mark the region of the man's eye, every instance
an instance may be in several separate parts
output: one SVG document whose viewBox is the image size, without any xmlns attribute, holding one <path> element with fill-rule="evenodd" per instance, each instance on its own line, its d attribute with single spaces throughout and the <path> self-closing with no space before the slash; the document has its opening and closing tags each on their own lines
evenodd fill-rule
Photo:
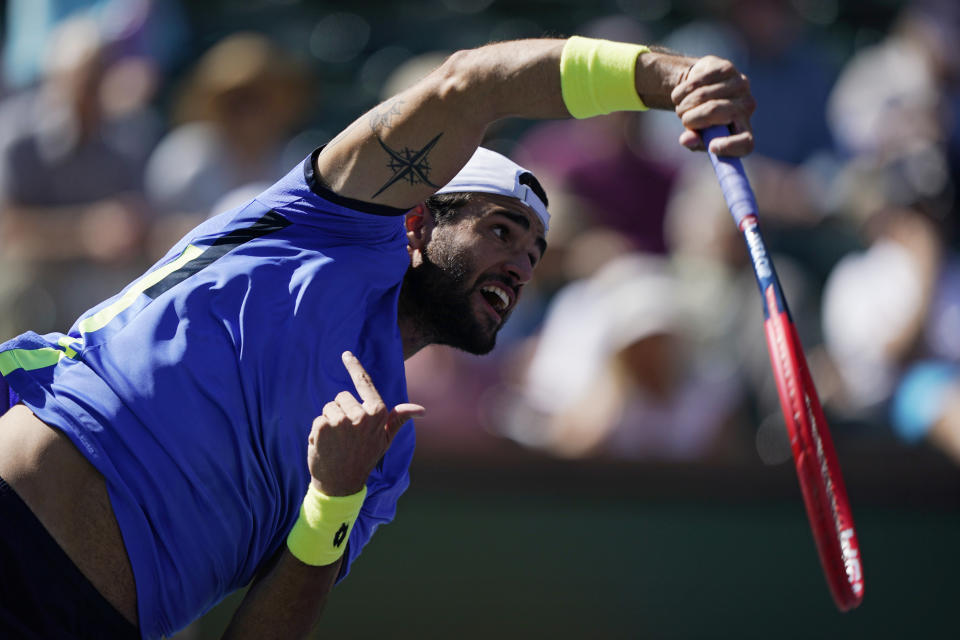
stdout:
<svg viewBox="0 0 960 640">
<path fill-rule="evenodd" d="M 508 231 L 506 227 L 502 225 L 496 225 L 491 228 L 493 232 L 499 239 L 504 239 L 507 237 Z"/>
</svg>

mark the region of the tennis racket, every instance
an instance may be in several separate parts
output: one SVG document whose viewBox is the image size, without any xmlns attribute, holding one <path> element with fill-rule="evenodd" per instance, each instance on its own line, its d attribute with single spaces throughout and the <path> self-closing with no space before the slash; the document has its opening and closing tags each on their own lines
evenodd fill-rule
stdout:
<svg viewBox="0 0 960 640">
<path fill-rule="evenodd" d="M 763 304 L 767 345 L 805 506 L 828 585 L 838 609 L 846 611 L 858 606 L 863 599 L 864 585 L 859 547 L 846 491 L 830 433 L 818 396 L 807 366 L 806 359 L 770 256 L 767 252 L 758 225 L 758 208 L 740 159 L 709 154 L 728 207 L 747 244 Z M 712 139 L 730 134 L 726 127 L 718 126 L 701 131 L 701 135 L 707 147 Z"/>
</svg>

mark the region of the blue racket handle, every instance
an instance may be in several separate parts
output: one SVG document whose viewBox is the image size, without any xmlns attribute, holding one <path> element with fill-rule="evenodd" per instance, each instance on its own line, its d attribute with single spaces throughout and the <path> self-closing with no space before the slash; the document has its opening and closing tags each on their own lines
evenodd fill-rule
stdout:
<svg viewBox="0 0 960 640">
<path fill-rule="evenodd" d="M 745 239 L 763 301 L 764 313 L 766 317 L 782 311 L 789 315 L 789 310 L 773 265 L 759 230 L 758 209 L 753 191 L 749 183 L 739 158 L 731 157 L 720 157 L 712 153 L 708 152 L 729 210 Z M 700 135 L 709 149 L 710 140 L 730 134 L 726 126 L 714 126 L 701 131 Z M 768 298 L 768 292 L 773 293 L 773 299 Z M 750 218 L 749 223 L 743 224 L 746 218 Z"/>
<path fill-rule="evenodd" d="M 753 191 L 747 179 L 742 163 L 739 158 L 725 156 L 721 157 L 707 151 L 712 163 L 725 199 L 738 228 L 746 215 L 757 215 L 758 209 Z M 710 141 L 715 138 L 729 135 L 729 131 L 726 126 L 712 126 L 700 132 L 705 145 L 709 148 Z"/>
</svg>

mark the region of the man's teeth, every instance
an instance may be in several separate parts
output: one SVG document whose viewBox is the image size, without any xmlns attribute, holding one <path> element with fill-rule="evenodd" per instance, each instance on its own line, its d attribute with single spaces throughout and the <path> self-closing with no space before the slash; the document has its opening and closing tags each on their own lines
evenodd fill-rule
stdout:
<svg viewBox="0 0 960 640">
<path fill-rule="evenodd" d="M 487 285 L 481 288 L 481 291 L 495 295 L 499 299 L 500 305 L 495 305 L 498 311 L 501 311 L 507 308 L 509 304 L 509 296 L 501 288 Z"/>
</svg>

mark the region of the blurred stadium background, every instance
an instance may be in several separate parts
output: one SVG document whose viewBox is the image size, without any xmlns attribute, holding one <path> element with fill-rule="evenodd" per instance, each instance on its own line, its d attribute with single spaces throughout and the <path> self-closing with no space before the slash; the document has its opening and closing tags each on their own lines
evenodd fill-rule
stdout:
<svg viewBox="0 0 960 640">
<path fill-rule="evenodd" d="M 670 113 L 620 114 L 582 123 L 505 121 L 491 128 L 486 143 L 535 170 L 552 197 L 551 249 L 493 355 L 481 359 L 430 349 L 408 362 L 410 397 L 430 410 L 418 426 L 418 453 L 396 523 L 381 530 L 329 605 L 321 631 L 340 637 L 856 638 L 949 637 L 959 590 L 951 574 L 960 563 L 960 266 L 956 185 L 960 170 L 960 6 L 953 0 L 593 0 L 439 0 L 354 2 L 297 0 L 6 0 L 4 6 L 0 130 L 0 340 L 24 331 L 65 330 L 78 315 L 143 271 L 186 229 L 271 183 L 362 112 L 422 76 L 453 50 L 505 39 L 580 34 L 663 44 L 687 54 L 731 57 L 750 77 L 759 104 L 754 120 L 758 151 L 745 162 L 757 190 L 765 227 L 832 426 L 861 539 L 867 589 L 863 607 L 844 616 L 834 611 L 807 526 L 770 374 L 752 276 L 704 157 L 677 148 L 678 124 Z M 178 638 L 215 638 L 237 601 L 232 597 Z"/>
</svg>

